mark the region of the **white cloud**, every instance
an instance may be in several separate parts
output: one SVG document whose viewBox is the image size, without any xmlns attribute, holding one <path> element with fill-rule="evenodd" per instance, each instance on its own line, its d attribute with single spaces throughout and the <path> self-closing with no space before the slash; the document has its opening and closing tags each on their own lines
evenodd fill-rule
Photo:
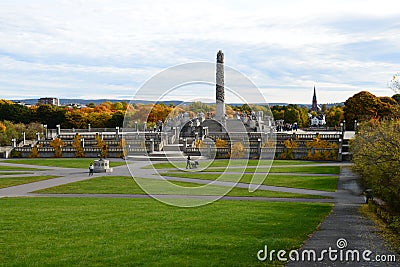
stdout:
<svg viewBox="0 0 400 267">
<path fill-rule="evenodd" d="M 73 0 L 53 1 L 47 0 L 29 1 L 17 0 L 0 2 L 0 97 L 14 97 L 23 98 L 28 95 L 50 95 L 67 97 L 128 95 L 154 74 L 172 65 L 195 61 L 214 61 L 216 52 L 220 49 L 224 50 L 226 63 L 247 75 L 261 88 L 278 88 L 267 93 L 272 102 L 291 102 L 308 103 L 313 84 L 317 85 L 321 101 L 332 102 L 342 101 L 363 88 L 377 94 L 392 94 L 385 86 L 392 74 L 399 71 L 396 61 L 400 58 L 400 27 L 396 20 L 400 11 L 393 7 L 396 1 L 201 1 L 127 1 L 96 0 L 86 1 Z M 282 101 L 289 95 L 291 101 Z"/>
</svg>

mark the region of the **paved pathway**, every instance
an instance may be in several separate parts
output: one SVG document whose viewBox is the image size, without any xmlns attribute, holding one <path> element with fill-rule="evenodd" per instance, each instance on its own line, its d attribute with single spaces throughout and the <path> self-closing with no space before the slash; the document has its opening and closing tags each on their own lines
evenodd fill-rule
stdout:
<svg viewBox="0 0 400 267">
<path fill-rule="evenodd" d="M 379 234 L 379 230 L 372 221 L 362 215 L 359 211 L 360 206 L 364 203 L 364 199 L 359 195 L 362 191 L 357 185 L 357 177 L 351 172 L 350 168 L 342 168 L 338 184 L 337 191 L 336 203 L 332 212 L 323 222 L 318 229 L 305 243 L 299 252 L 302 253 L 308 250 L 313 250 L 317 251 L 318 258 L 321 251 L 330 247 L 339 250 L 337 243 L 338 239 L 344 238 L 347 243 L 347 247 L 341 249 L 344 253 L 343 259 L 345 259 L 346 250 L 358 250 L 360 253 L 360 262 L 352 261 L 352 257 L 349 257 L 350 261 L 341 260 L 331 261 L 326 253 L 325 260 L 318 262 L 288 262 L 287 267 L 298 266 L 396 266 L 400 266 L 400 255 L 398 254 L 385 243 Z M 377 255 L 395 255 L 398 262 L 378 262 L 374 261 L 368 262 L 362 260 L 362 252 L 366 250 L 373 251 L 369 258 L 373 259 Z"/>
</svg>

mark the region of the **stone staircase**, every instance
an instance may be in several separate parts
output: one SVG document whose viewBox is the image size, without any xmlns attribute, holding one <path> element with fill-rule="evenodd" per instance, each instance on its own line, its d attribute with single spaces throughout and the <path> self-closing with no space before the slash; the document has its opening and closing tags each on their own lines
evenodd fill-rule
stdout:
<svg viewBox="0 0 400 267">
<path fill-rule="evenodd" d="M 183 161 L 187 160 L 185 155 L 181 150 L 181 149 L 183 145 L 181 144 L 170 144 L 164 146 L 162 151 L 155 151 L 151 153 L 148 153 L 148 155 L 128 155 L 128 159 L 130 160 L 143 161 L 151 160 L 152 161 Z"/>
</svg>

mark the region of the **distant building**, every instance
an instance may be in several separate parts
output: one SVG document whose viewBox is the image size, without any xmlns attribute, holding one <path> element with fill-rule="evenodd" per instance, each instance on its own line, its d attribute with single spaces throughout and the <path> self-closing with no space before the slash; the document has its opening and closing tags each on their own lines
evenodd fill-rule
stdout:
<svg viewBox="0 0 400 267">
<path fill-rule="evenodd" d="M 323 114 L 319 114 L 319 115 L 315 117 L 310 114 L 309 113 L 310 118 L 310 122 L 311 126 L 316 127 L 322 127 L 326 125 L 325 115 Z"/>
<path fill-rule="evenodd" d="M 76 103 L 69 103 L 71 104 L 62 105 L 72 109 L 79 109 L 87 107 L 87 106 L 82 104 Z"/>
<path fill-rule="evenodd" d="M 312 103 L 311 111 L 313 111 L 317 112 L 321 110 L 322 109 L 318 106 L 317 102 L 316 93 L 315 85 L 314 88 L 314 92 L 313 96 Z"/>
<path fill-rule="evenodd" d="M 48 104 L 56 106 L 59 106 L 59 102 L 58 98 L 51 98 L 45 97 L 47 98 L 40 98 L 38 101 L 38 105 L 44 104 Z"/>
</svg>

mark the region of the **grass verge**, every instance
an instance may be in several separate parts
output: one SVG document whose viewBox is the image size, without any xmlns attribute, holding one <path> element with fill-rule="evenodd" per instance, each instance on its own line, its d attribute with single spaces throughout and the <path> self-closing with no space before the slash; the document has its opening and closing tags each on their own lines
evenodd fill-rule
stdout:
<svg viewBox="0 0 400 267">
<path fill-rule="evenodd" d="M 26 164 L 30 165 L 49 166 L 53 167 L 74 168 L 88 168 L 90 163 L 94 161 L 96 159 L 90 158 L 52 158 L 50 159 L 13 159 L 5 161 L 8 163 Z M 123 165 L 127 164 L 123 161 L 117 161 L 119 162 L 110 161 L 110 167 L 115 167 Z"/>
<path fill-rule="evenodd" d="M 400 253 L 400 235 L 393 230 L 389 228 L 387 224 L 381 219 L 372 211 L 369 209 L 368 205 L 365 204 L 360 207 L 360 212 L 365 216 L 372 220 L 375 224 L 380 230 L 379 234 L 386 240 L 389 242 L 396 251 L 398 253 Z"/>
<path fill-rule="evenodd" d="M 29 172 L 18 172 L 8 171 L 4 172 L 0 171 L 0 175 L 11 175 L 22 174 L 20 175 L 25 174 L 32 174 Z"/>
<path fill-rule="evenodd" d="M 238 159 L 236 160 L 231 160 L 230 166 L 260 166 L 267 165 L 267 166 L 271 165 L 271 160 L 261 160 L 259 164 L 259 160 L 247 160 L 249 161 L 243 160 Z M 325 162 L 312 161 L 292 160 L 272 160 L 272 166 L 296 165 L 320 164 Z M 187 162 L 178 162 L 170 163 L 165 162 L 163 163 L 157 163 L 153 164 L 154 168 L 161 169 L 176 168 L 176 166 L 181 168 L 185 168 Z M 211 162 L 207 160 L 199 162 L 202 166 L 210 164 L 209 168 L 210 167 L 227 167 L 229 163 L 229 160 L 215 160 Z M 147 166 L 143 168 L 152 168 L 151 166 Z"/>
<path fill-rule="evenodd" d="M 332 192 L 336 191 L 337 180 L 338 182 L 338 176 L 313 176 L 281 175 L 277 175 L 269 174 L 264 180 L 262 184 L 264 185 L 306 189 L 317 190 Z M 185 178 L 189 178 L 207 180 L 215 180 L 219 178 L 222 181 L 234 181 L 235 177 L 229 174 L 223 174 L 196 173 L 178 172 L 180 173 L 169 172 L 160 174 L 164 176 L 169 176 Z M 243 174 L 243 175 L 239 182 L 244 183 L 251 183 L 253 176 L 252 174 Z M 255 175 L 260 177 L 265 177 L 265 175 L 257 174 Z"/>
<path fill-rule="evenodd" d="M 21 170 L 22 171 L 39 171 L 43 169 L 31 168 L 30 168 L 15 166 L 8 166 L 0 165 L 0 171 L 13 171 L 13 170 L 17 171 Z M 10 163 L 12 163 L 11 161 Z"/>
<path fill-rule="evenodd" d="M 57 176 L 29 176 L 25 177 L 19 177 L 1 178 L 0 181 L 0 188 L 4 188 L 8 187 L 13 186 L 30 183 L 39 181 L 46 180 L 54 178 L 57 178 Z"/>
<path fill-rule="evenodd" d="M 132 177 L 126 176 L 102 176 L 87 180 L 76 182 L 36 191 L 35 193 L 44 193 L 75 194 L 146 194 L 135 181 Z M 278 198 L 323 198 L 319 196 L 281 192 L 262 190 L 258 190 L 252 193 L 244 188 L 234 188 L 226 195 L 231 196 L 269 197 Z M 135 178 L 144 181 L 151 185 L 156 191 L 151 194 L 175 194 L 192 195 L 193 193 L 190 188 L 201 186 L 201 184 L 175 181 L 171 181 L 171 183 L 184 187 L 188 187 L 190 189 L 184 190 L 177 190 L 173 188 L 170 190 L 166 189 L 161 181 L 151 179 Z M 199 192 L 200 195 L 219 195 L 227 187 L 215 186 L 210 186 L 210 187 Z"/>
<path fill-rule="evenodd" d="M 216 168 L 208 168 L 203 171 L 206 172 L 220 172 L 224 171 L 231 172 L 242 172 L 255 173 L 259 172 L 282 173 L 293 173 L 316 174 L 340 174 L 340 166 L 307 166 L 285 167 L 276 167 L 272 166 L 271 168 L 253 168 L 249 167 L 245 168 L 228 168 L 224 169 Z"/>
</svg>

